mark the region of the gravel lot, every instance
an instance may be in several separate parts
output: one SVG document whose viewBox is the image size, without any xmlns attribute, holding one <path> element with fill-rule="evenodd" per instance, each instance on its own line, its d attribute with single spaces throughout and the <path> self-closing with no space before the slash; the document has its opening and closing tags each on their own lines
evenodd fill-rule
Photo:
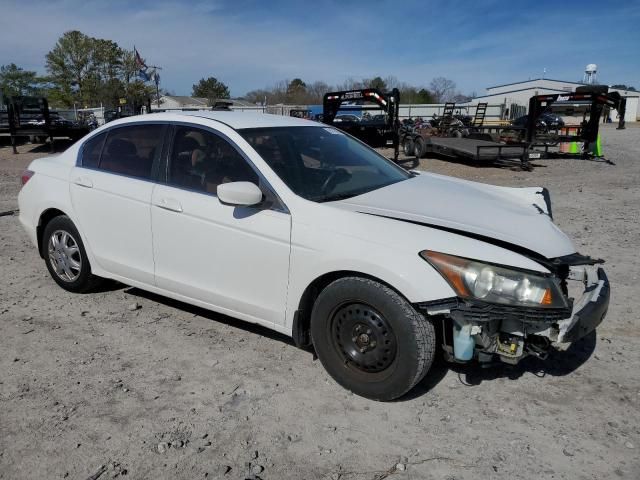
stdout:
<svg viewBox="0 0 640 480">
<path fill-rule="evenodd" d="M 624 131 L 603 127 L 604 151 L 615 164 L 575 160 L 539 160 L 531 173 L 502 168 L 481 168 L 433 159 L 422 160 L 420 168 L 484 182 L 517 186 L 547 186 L 551 191 L 556 223 L 573 238 L 580 252 L 604 258 L 613 289 L 608 317 L 598 331 L 563 354 L 555 354 L 545 363 L 532 359 L 517 367 L 481 370 L 471 365 L 452 368 L 440 362 L 410 396 L 393 403 L 376 403 L 350 394 L 334 383 L 307 351 L 296 349 L 288 339 L 264 329 L 117 284 L 93 294 L 73 295 L 58 288 L 18 224 L 17 216 L 0 216 L 0 479 L 68 478 L 73 479 L 104 478 L 249 479 L 383 479 L 569 479 L 640 478 L 640 310 L 638 245 L 640 241 L 640 128 L 631 125 Z M 18 174 L 34 158 L 48 154 L 46 148 L 24 145 L 17 156 L 7 147 L 0 147 L 0 212 L 17 208 Z"/>
</svg>

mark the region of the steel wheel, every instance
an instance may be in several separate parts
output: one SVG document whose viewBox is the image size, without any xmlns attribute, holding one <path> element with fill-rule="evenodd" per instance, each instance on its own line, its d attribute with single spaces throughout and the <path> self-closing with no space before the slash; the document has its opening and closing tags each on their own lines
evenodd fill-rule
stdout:
<svg viewBox="0 0 640 480">
<path fill-rule="evenodd" d="M 341 354 L 346 365 L 354 369 L 369 373 L 379 372 L 388 368 L 395 359 L 397 351 L 397 341 L 392 329 L 386 319 L 377 310 L 370 306 L 362 303 L 349 303 L 338 308 L 335 312 L 331 322 L 332 336 L 336 350 Z"/>
<path fill-rule="evenodd" d="M 50 264 L 59 279 L 65 282 L 73 282 L 77 280 L 81 273 L 82 269 L 82 258 L 78 244 L 75 238 L 69 232 L 62 230 L 56 230 L 50 235 L 48 243 L 48 255 Z"/>
<path fill-rule="evenodd" d="M 377 400 L 391 400 L 402 396 L 424 377 L 432 362 L 435 349 L 435 331 L 431 322 L 415 310 L 407 300 L 389 287 L 369 278 L 357 277 L 344 277 L 336 280 L 325 287 L 318 296 L 313 307 L 310 326 L 313 345 L 319 359 L 329 374 L 340 384 L 358 395 Z"/>
</svg>

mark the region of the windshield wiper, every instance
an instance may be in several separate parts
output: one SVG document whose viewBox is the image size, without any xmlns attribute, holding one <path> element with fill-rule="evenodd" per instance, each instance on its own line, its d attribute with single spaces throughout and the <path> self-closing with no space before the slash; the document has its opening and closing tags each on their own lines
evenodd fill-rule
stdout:
<svg viewBox="0 0 640 480">
<path fill-rule="evenodd" d="M 342 193 L 321 197 L 316 201 L 322 202 L 335 201 L 347 199 L 367 192 L 345 192 L 343 193 Z"/>
</svg>

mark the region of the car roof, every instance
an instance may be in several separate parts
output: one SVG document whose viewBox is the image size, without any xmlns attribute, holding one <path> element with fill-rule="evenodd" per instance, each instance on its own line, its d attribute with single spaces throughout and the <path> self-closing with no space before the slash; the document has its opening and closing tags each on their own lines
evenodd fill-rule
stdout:
<svg viewBox="0 0 640 480">
<path fill-rule="evenodd" d="M 134 116 L 125 118 L 111 123 L 121 125 L 140 122 L 151 121 L 188 121 L 194 123 L 207 124 L 211 121 L 220 122 L 234 129 L 274 127 L 303 126 L 322 126 L 317 122 L 288 116 L 268 114 L 259 112 L 225 111 L 176 111 L 172 112 L 160 112 Z"/>
</svg>

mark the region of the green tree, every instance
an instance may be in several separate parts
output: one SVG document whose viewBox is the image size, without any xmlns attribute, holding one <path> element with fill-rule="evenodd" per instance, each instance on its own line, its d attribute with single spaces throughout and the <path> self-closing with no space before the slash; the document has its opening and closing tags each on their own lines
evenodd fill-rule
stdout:
<svg viewBox="0 0 640 480">
<path fill-rule="evenodd" d="M 431 92 L 424 88 L 421 88 L 417 93 L 416 103 L 423 104 L 428 104 L 435 103 L 435 99 Z"/>
<path fill-rule="evenodd" d="M 365 82 L 369 88 L 374 88 L 379 90 L 383 92 L 386 92 L 387 88 L 387 83 L 379 76 L 377 76 L 372 79 Z"/>
<path fill-rule="evenodd" d="M 295 78 L 287 83 L 286 90 L 286 97 L 285 101 L 288 103 L 303 103 L 306 98 L 306 91 L 307 85 L 301 78 Z"/>
<path fill-rule="evenodd" d="M 88 102 L 90 95 L 85 90 L 95 79 L 90 79 L 96 70 L 95 53 L 95 39 L 75 30 L 66 32 L 59 38 L 54 47 L 46 56 L 46 67 L 54 84 L 59 91 L 60 98 L 69 105 L 73 104 L 73 94 L 72 85 L 77 88 L 80 99 Z"/>
<path fill-rule="evenodd" d="M 192 94 L 195 97 L 207 98 L 210 105 L 212 105 L 215 100 L 220 99 L 226 99 L 230 98 L 230 93 L 228 88 L 225 84 L 214 77 L 209 77 L 206 79 L 202 78 L 198 83 L 193 85 Z"/>
<path fill-rule="evenodd" d="M 13 63 L 0 66 L 0 91 L 6 96 L 33 95 L 39 89 L 42 79 L 38 78 L 36 72 L 32 71 L 27 71 Z"/>
</svg>

